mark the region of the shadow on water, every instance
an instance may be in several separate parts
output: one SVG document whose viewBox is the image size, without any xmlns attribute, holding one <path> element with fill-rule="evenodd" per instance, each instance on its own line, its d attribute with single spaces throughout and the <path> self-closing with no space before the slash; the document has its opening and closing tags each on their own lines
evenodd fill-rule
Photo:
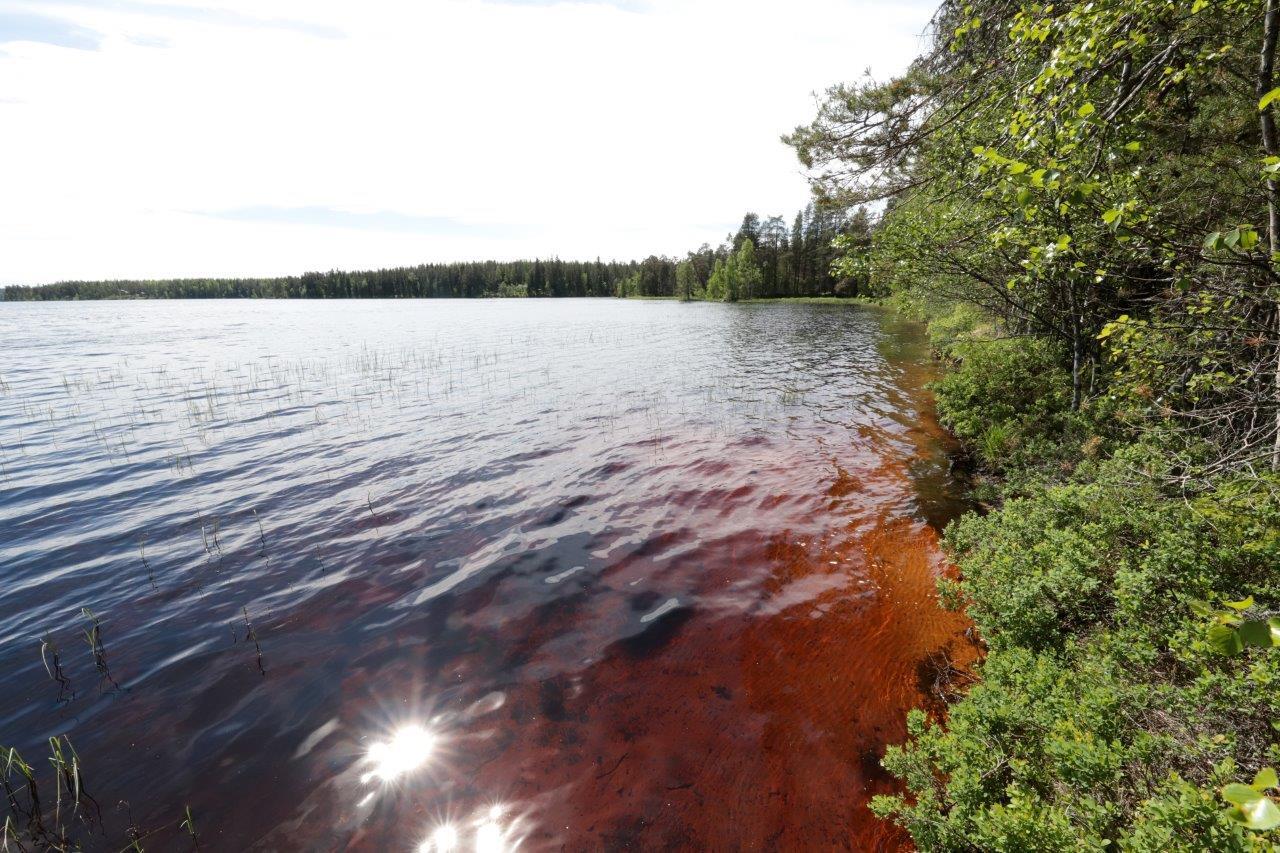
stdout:
<svg viewBox="0 0 1280 853">
<path fill-rule="evenodd" d="M 130 805 L 103 813 L 94 840 L 154 832 L 146 847 L 184 844 L 178 825 L 190 806 L 203 849 L 761 848 L 899 849 L 905 840 L 864 808 L 871 795 L 895 789 L 878 763 L 886 744 L 902 739 L 905 710 L 931 701 L 974 657 L 962 617 L 938 609 L 933 582 L 947 569 L 937 530 L 964 509 L 926 387 L 934 374 L 921 330 L 876 309 L 814 305 L 697 305 L 561 300 L 523 302 L 14 304 L 0 312 L 0 335 L 15 343 L 0 397 L 0 566 L 0 740 L 39 764 L 49 736 L 70 736 L 100 802 Z"/>
<path fill-rule="evenodd" d="M 937 530 L 942 531 L 949 522 L 976 507 L 970 499 L 962 448 L 956 440 L 939 422 L 929 385 L 941 377 L 941 366 L 933 357 L 923 324 L 905 319 L 885 309 L 868 309 L 881 311 L 882 334 L 877 347 L 887 363 L 899 372 L 898 384 L 903 393 L 904 405 L 900 412 L 904 427 L 913 442 L 913 450 L 904 461 L 917 493 L 921 516 Z"/>
</svg>

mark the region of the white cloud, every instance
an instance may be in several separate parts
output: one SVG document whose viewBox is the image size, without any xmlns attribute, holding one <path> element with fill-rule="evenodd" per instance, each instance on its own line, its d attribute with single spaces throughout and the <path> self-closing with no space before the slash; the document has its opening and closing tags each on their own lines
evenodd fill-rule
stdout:
<svg viewBox="0 0 1280 853">
<path fill-rule="evenodd" d="M 811 92 L 872 67 L 880 76 L 899 69 L 915 54 L 932 5 L 861 0 L 660 0 L 608 3 L 346 0 L 164 0 L 0 2 L 0 283 L 76 278 L 287 273 L 334 267 L 357 268 L 480 257 L 544 256 L 626 258 L 677 252 L 720 239 L 747 209 L 790 215 L 808 199 L 798 163 L 777 137 L 813 113 Z M 96 50 L 47 36 L 52 20 L 83 41 L 85 31 L 101 35 Z M 6 36 L 5 16 L 47 19 Z M 316 217 L 323 209 L 357 215 Z"/>
</svg>

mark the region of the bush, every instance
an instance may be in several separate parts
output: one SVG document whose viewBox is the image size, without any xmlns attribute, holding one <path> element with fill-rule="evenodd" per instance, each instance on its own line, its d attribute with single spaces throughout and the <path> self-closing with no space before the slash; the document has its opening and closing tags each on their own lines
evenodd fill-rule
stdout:
<svg viewBox="0 0 1280 853">
<path fill-rule="evenodd" d="M 1027 467 L 1060 457 L 1059 447 L 1077 433 L 1070 405 L 1070 379 L 1060 365 L 1060 349 L 1046 341 L 1028 338 L 955 343 L 948 351 L 958 360 L 954 369 L 933 385 L 941 420 L 957 437 L 975 447 L 986 467 L 997 471 L 1012 467 Z M 1073 442 L 1077 452 L 1082 439 Z"/>
<path fill-rule="evenodd" d="M 964 303 L 956 303 L 929 320 L 928 329 L 930 344 L 933 351 L 944 358 L 951 359 L 956 357 L 956 348 L 964 343 L 987 338 L 992 330 L 990 321 L 977 307 Z"/>
<path fill-rule="evenodd" d="M 1047 487 L 1032 497 L 1012 499 L 986 517 L 968 515 L 951 526 L 944 539 L 959 568 L 959 581 L 944 581 L 946 599 L 965 604 L 990 647 L 976 686 L 951 709 L 945 725 L 914 714 L 908 744 L 889 750 L 883 763 L 906 783 L 910 796 L 877 798 L 874 809 L 907 827 L 921 850 L 1271 850 L 1280 832 L 1253 833 L 1232 822 L 1218 791 L 1227 781 L 1249 780 L 1257 770 L 1280 761 L 1275 721 L 1280 721 L 1280 649 L 1249 649 L 1231 658 L 1215 651 L 1207 639 L 1207 621 L 1190 607 L 1193 599 L 1256 597 L 1280 604 L 1279 508 L 1259 483 L 1229 482 L 1193 501 L 1170 499 L 1148 475 L 1159 450 L 1133 446 L 1090 468 L 1088 480 Z"/>
</svg>

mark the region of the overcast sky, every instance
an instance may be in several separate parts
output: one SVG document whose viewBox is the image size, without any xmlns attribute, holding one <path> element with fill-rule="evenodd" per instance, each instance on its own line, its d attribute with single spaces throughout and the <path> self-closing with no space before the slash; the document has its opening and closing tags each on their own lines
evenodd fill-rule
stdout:
<svg viewBox="0 0 1280 853">
<path fill-rule="evenodd" d="M 798 163 L 778 136 L 813 116 L 814 92 L 871 68 L 877 77 L 899 70 L 917 53 L 933 4 L 867 0 L 632 0 L 577 2 L 473 0 L 0 0 L 0 284 L 93 278 L 284 274 L 481 258 L 547 257 L 625 259 L 680 252 L 722 239 L 748 209 L 791 216 L 809 197 Z"/>
</svg>

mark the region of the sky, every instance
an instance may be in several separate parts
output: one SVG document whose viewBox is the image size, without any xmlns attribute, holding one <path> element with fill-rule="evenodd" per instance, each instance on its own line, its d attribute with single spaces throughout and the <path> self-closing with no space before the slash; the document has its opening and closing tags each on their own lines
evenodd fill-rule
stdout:
<svg viewBox="0 0 1280 853">
<path fill-rule="evenodd" d="M 815 114 L 815 94 L 835 82 L 899 72 L 918 52 L 934 3 L 873 0 L 217 0 L 0 0 L 0 284 L 36 284 L 57 280 L 272 275 L 488 258 L 630 259 L 685 251 L 722 240 L 748 210 L 790 217 L 808 201 L 808 188 L 795 154 L 778 138 Z"/>
</svg>

